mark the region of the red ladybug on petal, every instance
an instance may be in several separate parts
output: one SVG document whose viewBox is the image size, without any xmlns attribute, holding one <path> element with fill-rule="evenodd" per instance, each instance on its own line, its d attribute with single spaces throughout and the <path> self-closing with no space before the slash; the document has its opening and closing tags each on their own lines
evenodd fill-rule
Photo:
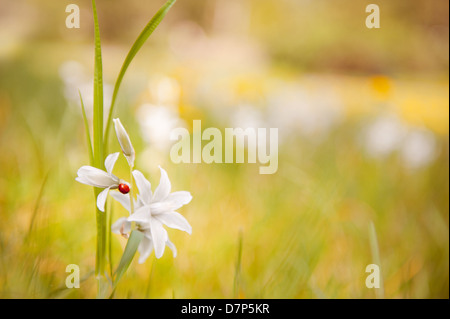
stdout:
<svg viewBox="0 0 450 319">
<path fill-rule="evenodd" d="M 130 189 L 128 185 L 123 183 L 121 183 L 120 185 L 119 183 L 118 189 L 122 194 L 126 194 L 129 193 Z"/>
</svg>

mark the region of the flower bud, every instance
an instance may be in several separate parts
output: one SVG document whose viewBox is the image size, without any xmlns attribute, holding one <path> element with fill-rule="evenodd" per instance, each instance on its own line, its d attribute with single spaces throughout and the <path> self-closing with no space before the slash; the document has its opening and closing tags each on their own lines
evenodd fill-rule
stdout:
<svg viewBox="0 0 450 319">
<path fill-rule="evenodd" d="M 114 124 L 117 137 L 123 153 L 127 159 L 128 163 L 132 169 L 134 167 L 135 153 L 134 149 L 132 145 L 129 137 L 120 120 L 121 119 L 113 119 Z"/>
</svg>

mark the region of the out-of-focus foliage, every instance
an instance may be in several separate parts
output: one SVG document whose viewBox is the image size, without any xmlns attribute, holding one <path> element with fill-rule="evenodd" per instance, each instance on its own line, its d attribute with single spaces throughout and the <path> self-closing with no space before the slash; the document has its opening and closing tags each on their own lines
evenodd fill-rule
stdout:
<svg viewBox="0 0 450 319">
<path fill-rule="evenodd" d="M 143 266 L 134 262 L 116 290 L 117 298 L 233 298 L 375 298 L 375 292 L 365 287 L 365 266 L 374 262 L 368 230 L 373 221 L 378 242 L 385 298 L 448 298 L 449 252 L 449 177 L 448 1 L 377 1 L 381 11 L 381 29 L 365 28 L 367 1 L 225 0 L 180 0 L 130 66 L 118 97 L 117 114 L 125 125 L 139 154 L 137 167 L 149 176 L 154 188 L 159 182 L 158 164 L 168 171 L 174 190 L 189 190 L 195 199 L 181 210 L 193 227 L 192 236 L 176 231 L 168 233 L 179 250 L 176 260 L 168 252 L 158 261 L 152 255 Z M 89 162 L 77 89 L 82 92 L 89 118 L 92 112 L 93 26 L 90 1 L 76 1 L 81 10 L 81 29 L 66 29 L 64 1 L 0 1 L 0 270 L 0 298 L 85 298 L 94 296 L 95 222 L 93 192 L 74 181 L 77 169 Z M 201 119 L 204 127 L 279 127 L 279 169 L 275 175 L 258 175 L 258 164 L 173 164 L 169 158 L 171 128 L 184 126 L 191 129 L 193 119 Z M 106 107 L 110 102 L 113 82 L 134 39 L 163 1 L 97 1 L 102 41 Z M 79 264 L 84 280 L 80 289 L 65 289 L 66 265 Z M 113 235 L 113 263 L 117 266 L 125 241 Z M 115 203 L 113 220 L 127 213 Z M 126 163 L 118 161 L 117 174 L 127 174 Z M 118 151 L 120 146 L 112 139 L 109 150 Z M 241 235 L 242 255 L 238 256 Z"/>
</svg>

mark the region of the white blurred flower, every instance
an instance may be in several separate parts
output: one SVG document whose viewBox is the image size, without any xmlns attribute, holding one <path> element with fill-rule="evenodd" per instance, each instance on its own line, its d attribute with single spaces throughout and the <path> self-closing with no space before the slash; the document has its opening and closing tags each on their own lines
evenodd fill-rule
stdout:
<svg viewBox="0 0 450 319">
<path fill-rule="evenodd" d="M 113 119 L 114 124 L 117 138 L 121 147 L 122 151 L 128 162 L 130 167 L 132 168 L 134 167 L 135 155 L 135 151 L 131 143 L 131 141 L 127 133 L 120 120 L 121 119 L 115 118 L 117 119 Z"/>
<path fill-rule="evenodd" d="M 173 106 L 177 105 L 179 103 L 180 95 L 180 87 L 178 83 L 175 79 L 169 77 L 163 76 L 152 80 L 149 84 L 149 88 L 152 96 L 158 105 L 162 105 Z"/>
<path fill-rule="evenodd" d="M 85 67 L 77 61 L 69 60 L 62 63 L 59 68 L 58 72 L 60 77 L 67 86 L 77 86 L 81 83 L 86 82 L 87 78 Z"/>
<path fill-rule="evenodd" d="M 192 228 L 185 218 L 182 215 L 175 211 L 191 201 L 192 197 L 190 193 L 186 191 L 180 191 L 171 193 L 171 184 L 169 179 L 165 170 L 160 167 L 161 173 L 160 183 L 153 194 L 150 183 L 139 170 L 133 170 L 133 176 L 139 191 L 139 194 L 134 202 L 135 212 L 127 218 L 121 218 L 112 225 L 112 232 L 124 235 L 131 230 L 131 222 L 136 222 L 138 230 L 144 233 L 144 237 L 138 248 L 140 254 L 139 263 L 143 263 L 148 257 L 154 249 L 156 258 L 160 258 L 163 255 L 166 245 L 172 249 L 174 257 L 176 257 L 177 251 L 173 243 L 169 240 L 167 232 L 163 226 L 181 230 L 191 234 Z M 129 194 L 125 195 L 119 193 L 115 193 L 111 195 L 117 200 L 130 212 L 130 205 Z"/>
<path fill-rule="evenodd" d="M 104 212 L 104 208 L 107 196 L 110 190 L 116 189 L 120 189 L 121 192 L 127 193 L 129 190 L 129 184 L 116 176 L 112 172 L 114 165 L 118 158 L 119 154 L 118 152 L 109 155 L 105 160 L 105 164 L 106 172 L 100 169 L 90 166 L 82 166 L 78 171 L 76 180 L 81 183 L 99 188 L 104 188 L 104 190 L 98 195 L 97 200 L 97 206 L 100 211 Z"/>
<path fill-rule="evenodd" d="M 266 127 L 266 123 L 265 123 L 262 111 L 258 108 L 252 105 L 248 104 L 243 104 L 238 107 L 236 111 L 232 113 L 231 118 L 231 123 L 232 127 L 237 127 L 245 129 L 248 128 L 255 128 L 255 129 L 259 128 Z"/>
<path fill-rule="evenodd" d="M 362 141 L 369 155 L 376 158 L 382 158 L 390 154 L 399 148 L 402 141 L 407 131 L 405 125 L 395 116 L 390 114 L 379 117 L 366 128 Z"/>
<path fill-rule="evenodd" d="M 384 114 L 378 118 L 368 126 L 363 137 L 363 143 L 369 155 L 375 158 L 383 158 L 394 152 L 398 153 L 406 168 L 410 169 L 414 169 L 426 166 L 434 160 L 437 154 L 437 143 L 434 134 L 430 131 L 424 128 L 412 128 L 403 123 L 398 117 L 392 114 Z"/>
<path fill-rule="evenodd" d="M 285 83 L 279 91 L 275 91 L 269 99 L 268 119 L 272 127 L 278 127 L 282 135 L 300 134 L 309 138 L 323 138 L 340 120 L 342 115 L 341 110 L 340 100 L 337 95 L 330 91 L 319 87 L 315 92 L 311 92 L 304 89 L 303 86 L 297 84 L 293 85 L 286 85 Z"/>
<path fill-rule="evenodd" d="M 258 108 L 250 104 L 243 104 L 238 106 L 237 110 L 232 113 L 230 122 L 232 127 L 245 129 L 250 128 L 255 129 L 256 132 L 260 128 L 265 128 L 268 126 L 264 119 L 264 115 L 262 111 Z M 257 138 L 257 147 L 265 147 L 266 140 L 259 138 Z M 248 143 L 245 143 L 244 147 L 248 147 Z"/>
<path fill-rule="evenodd" d="M 177 112 L 171 108 L 159 105 L 148 104 L 147 103 L 141 105 L 138 110 L 136 116 L 142 132 L 144 139 L 152 148 L 154 147 L 161 151 L 165 151 L 172 145 L 172 141 L 170 139 L 170 134 L 172 130 L 178 127 L 186 127 L 185 122 L 179 117 Z"/>
<path fill-rule="evenodd" d="M 406 135 L 405 139 L 402 144 L 401 151 L 401 156 L 407 168 L 414 169 L 426 166 L 434 160 L 437 154 L 437 150 L 436 139 L 433 133 L 425 129 L 416 129 L 411 131 Z"/>
<path fill-rule="evenodd" d="M 69 103 L 71 105 L 77 106 L 77 111 L 79 111 L 79 105 L 80 101 L 79 92 L 81 93 L 86 111 L 87 118 L 91 121 L 93 117 L 93 87 L 94 85 L 93 78 L 88 75 L 85 68 L 81 63 L 69 59 L 61 64 L 58 71 L 61 78 L 64 84 L 63 92 L 66 99 Z M 104 106 L 104 112 L 108 114 L 112 98 L 113 88 L 111 84 L 104 82 L 103 92 L 104 94 L 103 102 Z"/>
</svg>

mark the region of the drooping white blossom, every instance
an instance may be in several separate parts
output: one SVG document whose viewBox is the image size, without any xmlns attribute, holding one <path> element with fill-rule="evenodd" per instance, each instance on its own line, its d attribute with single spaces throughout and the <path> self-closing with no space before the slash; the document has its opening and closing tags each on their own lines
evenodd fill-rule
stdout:
<svg viewBox="0 0 450 319">
<path fill-rule="evenodd" d="M 107 196 L 110 190 L 118 189 L 120 184 L 124 184 L 128 185 L 128 183 L 122 180 L 116 176 L 112 173 L 113 168 L 120 152 L 109 154 L 105 161 L 105 165 L 106 171 L 90 166 L 83 166 L 79 169 L 77 173 L 78 177 L 75 179 L 79 182 L 88 185 L 105 189 L 97 196 L 97 206 L 100 211 L 104 212 L 104 208 Z"/>
</svg>

